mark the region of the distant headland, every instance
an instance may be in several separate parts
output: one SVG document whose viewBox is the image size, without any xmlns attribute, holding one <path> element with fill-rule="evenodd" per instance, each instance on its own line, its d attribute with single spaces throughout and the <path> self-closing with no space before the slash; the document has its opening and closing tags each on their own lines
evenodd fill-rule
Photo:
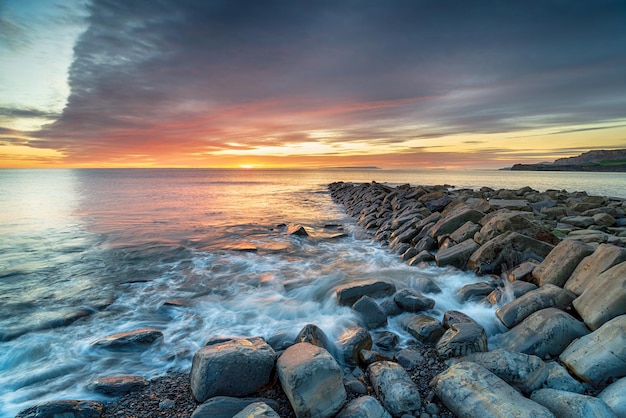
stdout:
<svg viewBox="0 0 626 418">
<path fill-rule="evenodd" d="M 586 152 L 574 157 L 562 158 L 552 162 L 533 164 L 516 164 L 509 168 L 502 169 L 505 170 L 528 171 L 570 171 L 593 172 L 626 172 L 626 148 L 619 150 L 598 150 Z"/>
<path fill-rule="evenodd" d="M 338 167 L 331 167 L 329 168 L 336 169 L 340 169 L 345 170 L 349 169 L 362 170 L 379 170 L 382 168 L 375 166 L 340 166 Z"/>
</svg>

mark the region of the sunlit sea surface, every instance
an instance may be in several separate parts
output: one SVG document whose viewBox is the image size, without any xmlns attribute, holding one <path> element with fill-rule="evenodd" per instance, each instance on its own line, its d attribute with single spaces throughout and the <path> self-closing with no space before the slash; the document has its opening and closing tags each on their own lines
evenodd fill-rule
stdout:
<svg viewBox="0 0 626 418">
<path fill-rule="evenodd" d="M 29 404 L 54 399 L 108 399 L 90 392 L 88 384 L 97 378 L 125 374 L 150 378 L 172 371 L 188 371 L 194 351 L 212 336 L 270 336 L 283 332 L 294 337 L 305 324 L 316 323 L 332 338 L 357 321 L 349 308 L 337 306 L 334 289 L 340 285 L 375 278 L 392 280 L 398 288 L 413 286 L 422 276 L 433 279 L 445 292 L 431 296 L 438 302 L 431 314 L 440 317 L 448 309 L 460 309 L 479 321 L 492 336 L 501 331 L 491 307 L 475 304 L 460 305 L 453 296 L 461 286 L 481 279 L 472 274 L 451 269 L 409 267 L 385 248 L 370 240 L 329 196 L 327 184 L 334 181 L 424 185 L 447 184 L 457 187 L 519 188 L 528 185 L 537 190 L 556 189 L 626 197 L 626 174 L 487 171 L 396 171 L 346 169 L 320 170 L 154 170 L 0 170 L 0 417 L 10 417 Z M 93 341 L 106 335 L 150 326 L 163 331 L 165 340 L 142 352 L 113 352 L 91 346 Z M 300 223 L 310 232 L 308 238 L 285 235 L 277 224 Z M 388 326 L 407 342 L 410 336 L 401 330 L 396 316 Z M 338 230 L 326 225 L 341 225 L 348 238 L 330 239 Z"/>
</svg>

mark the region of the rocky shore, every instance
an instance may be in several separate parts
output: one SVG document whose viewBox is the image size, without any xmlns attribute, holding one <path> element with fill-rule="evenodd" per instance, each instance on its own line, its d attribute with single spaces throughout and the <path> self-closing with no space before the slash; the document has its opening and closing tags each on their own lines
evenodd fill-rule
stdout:
<svg viewBox="0 0 626 418">
<path fill-rule="evenodd" d="M 306 325 L 294 339 L 282 334 L 269 337 L 212 338 L 194 354 L 190 373 L 170 375 L 148 382 L 137 376 L 115 376 L 91 383 L 93 391 L 118 396 L 114 402 L 62 401 L 34 405 L 20 412 L 17 417 L 46 417 L 60 415 L 71 417 L 308 417 L 369 418 L 502 417 L 563 417 L 568 416 L 626 417 L 626 203 L 620 199 L 554 190 L 539 192 L 527 187 L 518 190 L 456 189 L 449 186 L 392 186 L 376 183 L 353 184 L 340 182 L 328 185 L 332 197 L 375 239 L 411 266 L 428 264 L 474 271 L 481 280 L 459 289 L 457 299 L 494 305 L 496 314 L 506 331 L 489 339 L 481 325 L 461 311 L 447 311 L 440 317 L 431 316 L 439 286 L 429 280 L 401 290 L 383 277 L 335 289 L 337 302 L 354 310 L 362 321 L 332 340 L 315 324 Z M 110 350 L 140 350 L 163 339 L 159 330 L 143 329 L 101 338 L 93 343 Z M 384 328 L 389 318 L 399 315 L 403 329 L 415 339 L 406 346 L 400 346 L 398 336 Z M 305 236 L 305 227 L 290 228 Z"/>
</svg>

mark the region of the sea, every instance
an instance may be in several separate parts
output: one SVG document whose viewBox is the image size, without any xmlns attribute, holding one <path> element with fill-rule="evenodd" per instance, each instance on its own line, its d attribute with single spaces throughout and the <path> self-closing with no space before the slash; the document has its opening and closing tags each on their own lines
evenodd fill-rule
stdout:
<svg viewBox="0 0 626 418">
<path fill-rule="evenodd" d="M 444 292 L 430 296 L 437 302 L 430 314 L 440 318 L 447 309 L 462 310 L 482 324 L 491 338 L 503 331 L 494 314 L 496 307 L 477 303 L 461 304 L 454 295 L 463 285 L 484 280 L 470 272 L 432 266 L 410 267 L 387 248 L 375 242 L 331 199 L 326 185 L 335 181 L 422 185 L 448 185 L 454 188 L 518 188 L 529 186 L 537 190 L 555 189 L 626 198 L 626 174 L 620 173 L 524 172 L 487 170 L 463 171 L 420 171 L 339 168 L 322 170 L 196 169 L 0 169 L 0 417 L 13 417 L 20 409 L 46 400 L 71 399 L 112 400 L 91 390 L 90 385 L 97 378 L 121 375 L 139 375 L 149 379 L 171 372 L 189 371 L 194 352 L 215 336 L 295 336 L 307 324 L 316 324 L 332 339 L 359 320 L 349 308 L 337 305 L 335 288 L 372 279 L 393 281 L 397 288 L 412 287 L 425 277 L 434 280 Z M 110 351 L 92 344 L 106 335 L 149 327 L 163 331 L 164 339 L 140 351 Z M 397 333 L 405 346 L 411 340 L 394 316 L 386 329 Z M 302 224 L 310 236 L 285 235 L 283 224 Z M 338 232 L 347 236 L 337 239 Z"/>
</svg>

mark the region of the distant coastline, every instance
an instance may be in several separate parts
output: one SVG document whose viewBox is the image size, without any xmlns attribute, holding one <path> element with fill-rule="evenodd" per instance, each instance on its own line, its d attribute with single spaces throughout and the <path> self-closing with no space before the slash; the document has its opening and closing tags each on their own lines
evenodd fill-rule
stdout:
<svg viewBox="0 0 626 418">
<path fill-rule="evenodd" d="M 381 168 L 376 166 L 341 166 L 337 167 L 329 167 L 329 169 L 340 169 L 345 170 L 349 169 L 362 170 L 381 170 Z"/>
<path fill-rule="evenodd" d="M 589 172 L 626 172 L 626 149 L 620 150 L 599 150 L 586 152 L 574 157 L 564 158 L 558 159 L 551 163 L 523 164 L 516 164 L 509 168 L 504 168 L 501 170 L 528 171 L 566 171 Z"/>
</svg>

